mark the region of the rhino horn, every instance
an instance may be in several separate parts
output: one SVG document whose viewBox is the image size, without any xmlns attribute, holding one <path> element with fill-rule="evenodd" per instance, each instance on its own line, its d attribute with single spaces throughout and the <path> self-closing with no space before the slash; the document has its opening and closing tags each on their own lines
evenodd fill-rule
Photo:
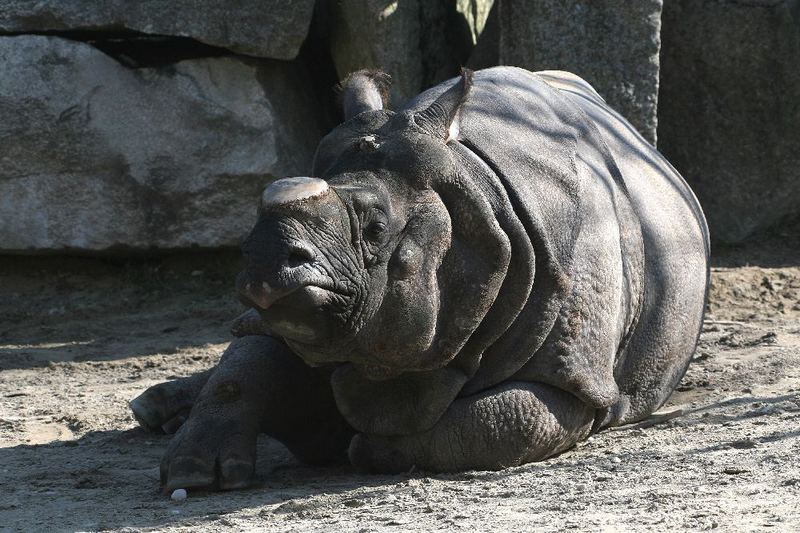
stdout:
<svg viewBox="0 0 800 533">
<path fill-rule="evenodd" d="M 473 81 L 473 71 L 466 69 L 462 69 L 459 81 L 442 94 L 426 109 L 416 113 L 414 117 L 416 123 L 431 134 L 441 138 L 448 142 L 457 138 L 459 132 L 458 115 L 470 91 Z"/>
<path fill-rule="evenodd" d="M 274 182 L 267 187 L 262 194 L 261 203 L 263 208 L 274 206 L 282 205 L 319 196 L 324 194 L 328 191 L 329 187 L 326 181 L 318 178 L 306 177 L 293 177 L 280 179 Z"/>
</svg>

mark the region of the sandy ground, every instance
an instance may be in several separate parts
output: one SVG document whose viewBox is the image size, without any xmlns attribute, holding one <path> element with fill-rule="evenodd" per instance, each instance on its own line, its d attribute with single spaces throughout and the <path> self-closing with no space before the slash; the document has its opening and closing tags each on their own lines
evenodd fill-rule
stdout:
<svg viewBox="0 0 800 533">
<path fill-rule="evenodd" d="M 126 407 L 127 401 L 152 384 L 212 366 L 230 338 L 226 328 L 239 309 L 230 288 L 236 265 L 235 255 L 195 255 L 120 263 L 109 260 L 54 258 L 0 258 L 0 528 L 13 531 L 146 530 L 394 531 L 419 530 L 517 531 L 608 530 L 800 530 L 800 253 L 776 254 L 766 249 L 752 251 L 730 250 L 716 258 L 709 313 L 693 364 L 661 414 L 636 425 L 603 432 L 557 458 L 500 472 L 470 472 L 457 475 L 431 475 L 421 472 L 389 477 L 360 475 L 348 468 L 309 468 L 298 463 L 278 444 L 265 438 L 260 443 L 259 484 L 250 490 L 225 493 L 190 493 L 187 501 L 175 504 L 159 492 L 157 464 L 170 437 L 149 434 L 138 428 Z"/>
</svg>

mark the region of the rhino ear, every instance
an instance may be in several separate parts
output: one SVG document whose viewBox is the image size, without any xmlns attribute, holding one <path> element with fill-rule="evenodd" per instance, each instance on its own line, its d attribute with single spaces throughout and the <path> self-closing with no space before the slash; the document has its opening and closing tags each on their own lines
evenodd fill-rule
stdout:
<svg viewBox="0 0 800 533">
<path fill-rule="evenodd" d="M 388 102 L 389 89 L 391 85 L 391 77 L 386 73 L 376 70 L 360 70 L 350 74 L 336 87 L 340 104 L 345 121 L 365 111 L 372 111 L 384 109 Z"/>
<path fill-rule="evenodd" d="M 462 69 L 459 81 L 441 95 L 427 108 L 416 113 L 414 117 L 415 123 L 432 135 L 448 142 L 457 138 L 459 133 L 459 114 L 472 86 L 473 72 L 468 69 Z"/>
</svg>

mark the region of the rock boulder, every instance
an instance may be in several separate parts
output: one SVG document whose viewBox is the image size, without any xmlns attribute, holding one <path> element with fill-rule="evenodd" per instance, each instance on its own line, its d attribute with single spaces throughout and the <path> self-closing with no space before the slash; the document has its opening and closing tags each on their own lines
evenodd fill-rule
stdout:
<svg viewBox="0 0 800 533">
<path fill-rule="evenodd" d="M 785 217 L 800 215 L 800 83 L 800 3 L 780 0 L 716 1 L 671 0 L 665 3 L 663 22 L 662 82 L 659 103 L 659 144 L 662 151 L 690 183 L 704 208 L 715 242 L 738 242 L 760 230 L 767 229 Z"/>
<path fill-rule="evenodd" d="M 533 71 L 554 69 L 571 71 L 585 79 L 601 94 L 610 105 L 624 116 L 653 144 L 656 139 L 657 107 L 659 76 L 660 22 L 663 0 L 498 0 L 496 5 L 499 27 L 498 64 L 519 66 Z M 491 48 L 490 43 L 479 43 L 479 49 Z"/>
<path fill-rule="evenodd" d="M 0 32 L 27 33 L 47 31 L 97 31 L 110 32 L 127 30 L 149 34 L 190 37 L 206 44 L 227 48 L 241 54 L 288 60 L 296 56 L 307 34 L 314 6 L 314 0 L 238 0 L 232 8 L 229 3 L 212 0 L 39 0 L 0 0 Z"/>
<path fill-rule="evenodd" d="M 325 8 L 329 10 L 330 49 L 337 73 L 340 79 L 357 70 L 366 68 L 382 70 L 392 76 L 391 98 L 393 107 L 398 107 L 417 94 L 420 90 L 457 74 L 461 66 L 465 64 L 472 46 L 472 34 L 482 22 L 482 10 L 479 15 L 477 3 L 471 19 L 465 15 L 470 8 L 469 2 L 462 3 L 422 0 L 393 1 L 389 0 L 350 0 L 343 2 L 328 0 Z"/>
<path fill-rule="evenodd" d="M 0 251 L 144 249 L 235 246 L 254 222 L 259 191 L 274 178 L 308 173 L 314 149 L 322 133 L 304 71 L 296 64 L 266 60 L 243 61 L 232 57 L 188 60 L 160 69 L 128 69 L 89 45 L 52 36 L 0 37 L 0 169 Z"/>
</svg>

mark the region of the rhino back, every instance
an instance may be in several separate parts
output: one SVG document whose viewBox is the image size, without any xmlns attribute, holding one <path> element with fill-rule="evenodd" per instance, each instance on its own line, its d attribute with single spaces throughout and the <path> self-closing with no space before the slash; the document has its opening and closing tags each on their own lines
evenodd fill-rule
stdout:
<svg viewBox="0 0 800 533">
<path fill-rule="evenodd" d="M 515 257 L 511 260 L 535 260 L 535 281 L 530 297 L 514 323 L 484 352 L 479 368 L 461 394 L 470 394 L 512 377 L 545 382 L 573 393 L 600 409 L 618 402 L 618 381 L 625 381 L 621 356 L 637 328 L 639 318 L 658 291 L 645 291 L 645 285 L 657 286 L 663 283 L 662 269 L 652 269 L 652 260 L 645 261 L 645 248 L 671 256 L 677 232 L 659 231 L 666 215 L 651 216 L 651 211 L 665 211 L 676 217 L 666 228 L 671 228 L 682 217 L 697 221 L 697 215 L 681 179 L 643 139 L 632 151 L 630 144 L 615 142 L 612 133 L 631 127 L 613 113 L 585 82 L 568 74 L 562 86 L 554 73 L 535 74 L 507 66 L 476 72 L 472 93 L 462 112 L 459 141 L 497 174 L 532 242 L 535 258 Z M 408 110 L 424 108 L 454 81 L 430 89 L 409 103 Z M 680 239 L 703 244 L 696 234 Z M 663 196 L 664 187 L 679 193 Z"/>
<path fill-rule="evenodd" d="M 596 126 L 622 174 L 630 200 L 640 224 L 644 251 L 644 282 L 640 317 L 624 349 L 620 350 L 615 365 L 615 377 L 620 386 L 621 398 L 607 416 L 604 425 L 631 422 L 648 415 L 665 401 L 686 370 L 700 333 L 708 286 L 710 245 L 709 234 L 702 210 L 694 194 L 680 175 L 661 154 L 655 149 L 620 115 L 606 105 L 585 81 L 571 74 L 560 72 L 541 72 L 540 76 L 559 90 L 579 107 Z"/>
</svg>

